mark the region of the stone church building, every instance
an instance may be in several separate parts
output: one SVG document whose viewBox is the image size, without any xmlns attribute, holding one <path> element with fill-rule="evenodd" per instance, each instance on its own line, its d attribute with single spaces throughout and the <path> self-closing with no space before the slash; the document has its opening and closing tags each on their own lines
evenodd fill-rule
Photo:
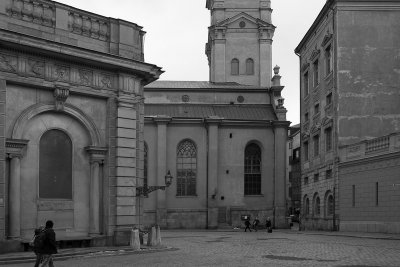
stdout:
<svg viewBox="0 0 400 267">
<path fill-rule="evenodd" d="M 157 81 L 145 86 L 145 118 L 144 133 L 145 147 L 144 182 L 149 186 L 164 185 L 164 176 L 169 170 L 174 178 L 172 184 L 165 191 L 159 190 L 144 198 L 140 207 L 144 225 L 156 223 L 166 228 L 210 228 L 243 226 L 243 216 L 250 215 L 252 220 L 257 216 L 264 223 L 267 216 L 272 218 L 276 227 L 286 227 L 286 196 L 285 192 L 286 144 L 289 123 L 286 119 L 286 112 L 281 94 L 283 88 L 280 84 L 279 66 L 272 69 L 272 44 L 275 27 L 271 21 L 271 4 L 269 0 L 207 0 L 206 7 L 211 12 L 211 24 L 205 49 L 209 64 L 209 81 Z"/>
</svg>

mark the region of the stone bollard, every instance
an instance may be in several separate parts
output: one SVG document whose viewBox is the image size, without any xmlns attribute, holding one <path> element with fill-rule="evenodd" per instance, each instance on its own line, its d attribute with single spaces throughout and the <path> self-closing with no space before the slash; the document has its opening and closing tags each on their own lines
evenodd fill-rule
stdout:
<svg viewBox="0 0 400 267">
<path fill-rule="evenodd" d="M 161 237 L 160 226 L 157 225 L 156 228 L 156 244 L 157 246 L 161 246 L 162 242 L 161 244 Z"/>
<path fill-rule="evenodd" d="M 140 250 L 140 245 L 139 230 L 137 229 L 132 229 L 131 232 L 130 245 L 133 250 Z"/>
<path fill-rule="evenodd" d="M 148 234 L 147 246 L 155 246 L 156 244 L 156 229 L 153 225 L 151 228 L 151 229 Z"/>
</svg>

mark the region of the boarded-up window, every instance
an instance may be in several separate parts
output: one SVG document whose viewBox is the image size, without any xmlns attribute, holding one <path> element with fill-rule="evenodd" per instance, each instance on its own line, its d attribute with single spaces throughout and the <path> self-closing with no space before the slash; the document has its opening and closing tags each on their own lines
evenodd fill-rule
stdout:
<svg viewBox="0 0 400 267">
<path fill-rule="evenodd" d="M 72 199 L 72 142 L 68 135 L 62 131 L 58 130 L 49 130 L 43 134 L 40 140 L 39 171 L 39 198 L 62 199 Z"/>
<path fill-rule="evenodd" d="M 177 196 L 196 196 L 196 188 L 197 166 L 197 152 L 195 144 L 189 140 L 184 140 L 178 145 L 177 154 Z"/>
<path fill-rule="evenodd" d="M 249 75 L 254 75 L 254 60 L 250 58 L 249 57 L 246 61 L 246 74 Z"/>
<path fill-rule="evenodd" d="M 261 151 L 260 147 L 256 144 L 253 143 L 248 145 L 245 149 L 245 153 L 244 172 L 245 175 L 244 180 L 244 195 L 261 195 Z"/>
</svg>

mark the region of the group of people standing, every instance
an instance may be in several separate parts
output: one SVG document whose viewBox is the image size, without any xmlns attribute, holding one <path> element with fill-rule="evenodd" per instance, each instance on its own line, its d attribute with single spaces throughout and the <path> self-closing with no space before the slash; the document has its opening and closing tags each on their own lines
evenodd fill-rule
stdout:
<svg viewBox="0 0 400 267">
<path fill-rule="evenodd" d="M 253 222 L 252 225 L 253 230 L 257 232 L 260 222 L 258 218 L 259 217 L 256 217 Z M 272 223 L 270 218 L 269 216 L 266 220 L 266 224 L 265 225 L 268 232 L 272 232 Z M 252 231 L 250 227 L 251 223 L 250 222 L 250 217 L 247 217 L 245 221 L 245 231 L 246 233 L 247 229 L 251 232 Z"/>
</svg>

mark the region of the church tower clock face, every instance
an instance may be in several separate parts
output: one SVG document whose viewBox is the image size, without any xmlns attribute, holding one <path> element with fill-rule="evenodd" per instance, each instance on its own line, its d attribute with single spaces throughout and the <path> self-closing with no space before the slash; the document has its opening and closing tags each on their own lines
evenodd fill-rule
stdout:
<svg viewBox="0 0 400 267">
<path fill-rule="evenodd" d="M 239 84 L 263 87 L 270 87 L 272 75 L 272 43 L 275 27 L 271 21 L 271 13 L 272 11 L 270 1 L 250 1 L 234 0 L 230 1 L 216 0 L 208 0 L 207 7 L 211 12 L 211 25 L 209 28 L 209 36 L 206 51 L 210 67 L 210 81 L 216 83 L 234 82 Z"/>
</svg>

